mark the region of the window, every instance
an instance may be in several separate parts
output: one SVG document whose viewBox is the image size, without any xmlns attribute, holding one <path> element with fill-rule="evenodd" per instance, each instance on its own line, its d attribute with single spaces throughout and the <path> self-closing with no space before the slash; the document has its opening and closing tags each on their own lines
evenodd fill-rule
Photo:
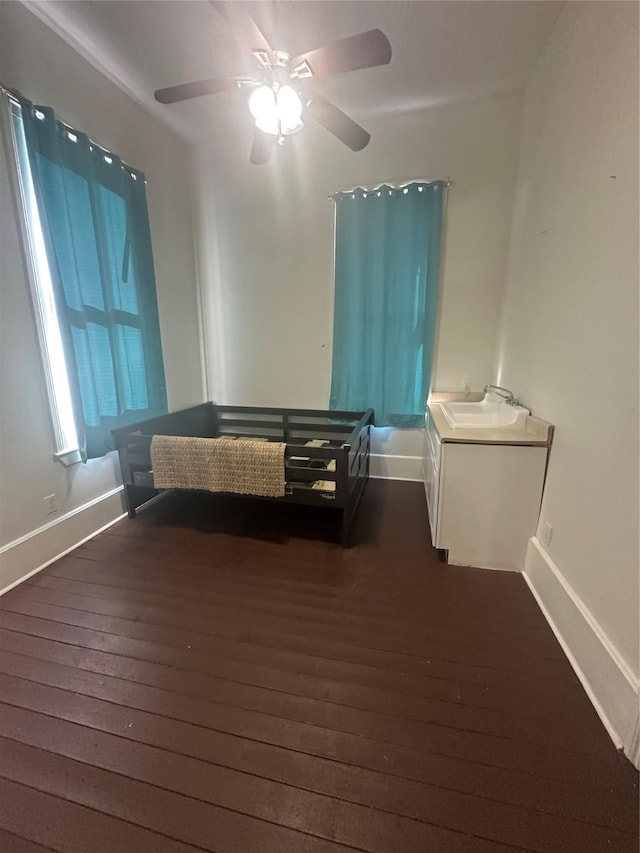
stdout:
<svg viewBox="0 0 640 853">
<path fill-rule="evenodd" d="M 429 388 L 437 306 L 444 181 L 414 183 L 396 188 L 384 185 L 372 190 L 359 189 L 335 195 L 335 285 L 333 353 L 330 407 L 336 410 L 374 409 L 376 426 L 417 427 L 423 425 L 425 403 Z"/>
<path fill-rule="evenodd" d="M 50 108 L 35 106 L 17 94 L 4 94 L 3 127 L 8 131 L 9 151 L 13 155 L 16 192 L 33 306 L 50 406 L 56 458 L 66 464 L 106 454 L 111 448 L 111 429 L 167 411 L 154 275 L 143 174 L 123 163 L 116 155 L 101 148 L 85 135 L 59 122 Z"/>
</svg>

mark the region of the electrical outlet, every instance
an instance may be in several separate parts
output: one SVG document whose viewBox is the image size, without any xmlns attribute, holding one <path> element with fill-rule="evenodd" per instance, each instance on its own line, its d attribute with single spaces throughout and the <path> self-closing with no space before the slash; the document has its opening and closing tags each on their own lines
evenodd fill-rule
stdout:
<svg viewBox="0 0 640 853">
<path fill-rule="evenodd" d="M 45 496 L 44 499 L 47 514 L 52 514 L 57 512 L 56 495 L 52 493 L 51 495 Z"/>
<path fill-rule="evenodd" d="M 545 545 L 548 546 L 551 544 L 553 529 L 551 525 L 546 521 L 543 526 L 542 533 L 542 540 Z"/>
<path fill-rule="evenodd" d="M 470 382 L 467 378 L 464 381 L 464 392 L 467 396 L 470 392 Z"/>
</svg>

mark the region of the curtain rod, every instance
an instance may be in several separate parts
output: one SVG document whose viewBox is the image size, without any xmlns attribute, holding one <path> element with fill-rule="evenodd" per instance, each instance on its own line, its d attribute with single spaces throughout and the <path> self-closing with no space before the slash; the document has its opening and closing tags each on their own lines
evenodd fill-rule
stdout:
<svg viewBox="0 0 640 853">
<path fill-rule="evenodd" d="M 446 187 L 455 186 L 455 182 L 450 178 L 440 179 L 422 179 L 414 178 L 414 179 L 399 181 L 384 181 L 374 186 L 369 186 L 359 185 L 347 190 L 340 190 L 326 197 L 329 201 L 335 201 L 336 196 L 349 194 L 360 190 L 366 193 L 375 192 L 385 186 L 395 190 L 404 188 L 414 184 L 432 184 L 438 181 L 442 181 Z"/>
<path fill-rule="evenodd" d="M 15 104 L 22 107 L 20 102 L 13 92 L 0 82 L 0 94 L 4 95 Z M 118 155 L 98 143 L 86 134 L 82 135 L 87 136 L 90 145 L 98 149 L 106 155 L 118 157 L 120 159 Z M 56 116 L 56 121 L 61 125 L 69 132 L 75 135 L 82 132 L 73 127 Z M 121 160 L 121 167 L 130 173 L 144 174 L 140 170 Z M 143 183 L 147 184 L 146 175 Z"/>
</svg>

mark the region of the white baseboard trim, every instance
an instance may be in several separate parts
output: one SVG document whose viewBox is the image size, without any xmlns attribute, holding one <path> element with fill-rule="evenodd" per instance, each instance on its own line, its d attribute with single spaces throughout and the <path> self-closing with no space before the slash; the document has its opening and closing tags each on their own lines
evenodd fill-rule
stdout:
<svg viewBox="0 0 640 853">
<path fill-rule="evenodd" d="M 119 486 L 0 548 L 0 596 L 115 523 L 123 517 L 123 487 Z"/>
<path fill-rule="evenodd" d="M 374 478 L 415 481 L 422 481 L 423 478 L 422 471 L 423 460 L 421 456 L 411 456 L 376 454 L 370 454 L 370 476 Z"/>
<path fill-rule="evenodd" d="M 600 718 L 617 748 L 622 748 L 629 759 L 638 767 L 640 763 L 639 700 L 640 681 L 631 670 L 584 602 L 578 596 L 537 538 L 533 537 L 529 541 L 525 564 L 524 577 L 548 622 L 582 684 Z"/>
</svg>

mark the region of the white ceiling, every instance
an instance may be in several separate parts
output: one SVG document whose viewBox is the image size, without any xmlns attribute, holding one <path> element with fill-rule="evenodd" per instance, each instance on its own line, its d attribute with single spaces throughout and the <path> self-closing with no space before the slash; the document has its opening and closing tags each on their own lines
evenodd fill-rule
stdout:
<svg viewBox="0 0 640 853">
<path fill-rule="evenodd" d="M 246 4 L 273 44 L 294 54 L 378 26 L 391 41 L 393 54 L 390 65 L 327 78 L 315 84 L 321 92 L 366 127 L 367 117 L 424 109 L 433 105 L 523 89 L 564 3 L 533 0 L 497 0 L 375 0 L 288 0 L 284 2 L 254 2 Z M 246 92 L 218 94 L 168 106 L 157 104 L 152 97 L 155 89 L 204 78 L 252 73 L 254 59 L 239 50 L 225 21 L 205 0 L 37 0 L 24 4 L 108 76 L 175 129 L 191 140 L 206 139 L 216 124 L 232 121 L 238 99 L 247 98 Z"/>
</svg>

